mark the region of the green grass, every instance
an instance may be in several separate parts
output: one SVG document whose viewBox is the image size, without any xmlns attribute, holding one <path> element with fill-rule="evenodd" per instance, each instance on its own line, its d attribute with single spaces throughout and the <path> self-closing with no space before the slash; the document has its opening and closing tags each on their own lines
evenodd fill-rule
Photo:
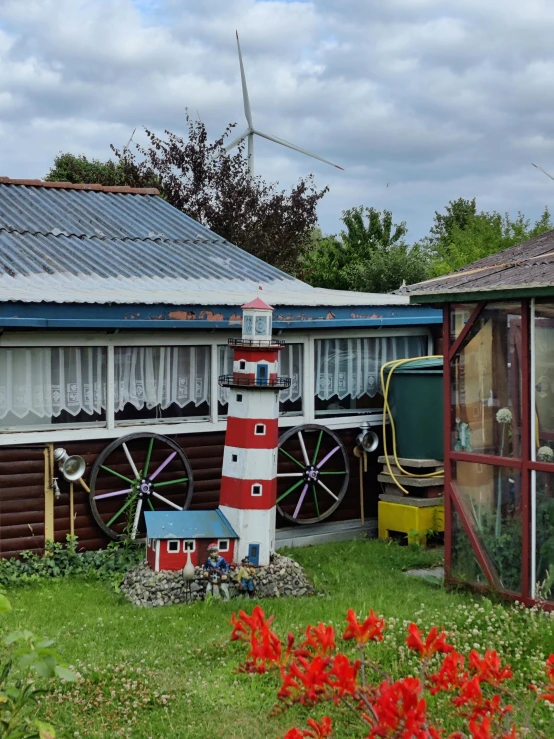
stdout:
<svg viewBox="0 0 554 739">
<path fill-rule="evenodd" d="M 274 675 L 254 676 L 234 673 L 244 653 L 240 645 L 229 643 L 231 613 L 241 607 L 249 610 L 254 602 L 241 601 L 201 603 L 152 609 L 135 608 L 102 583 L 62 579 L 12 590 L 8 594 L 15 609 L 2 622 L 5 631 L 21 626 L 56 640 L 58 651 L 65 662 L 76 666 L 87 681 L 68 695 L 59 690 L 48 697 L 39 712 L 55 724 L 59 737 L 96 737 L 113 736 L 181 738 L 272 739 L 283 735 L 299 716 L 307 715 L 300 711 L 269 718 L 278 682 Z M 266 614 L 275 614 L 275 629 L 284 636 L 289 630 L 300 634 L 309 622 L 334 622 L 340 630 L 349 607 L 364 615 L 372 607 L 390 621 L 390 631 L 382 647 L 383 661 L 395 671 L 412 667 L 412 654 L 403 648 L 404 621 L 418 620 L 425 626 L 437 621 L 452 631 L 455 645 L 465 649 L 479 641 L 481 648 L 498 647 L 520 668 L 522 684 L 541 675 L 541 655 L 554 651 L 553 618 L 498 605 L 463 592 L 448 592 L 425 581 L 405 576 L 403 569 L 439 564 L 441 550 L 426 551 L 375 541 L 340 543 L 294 550 L 293 555 L 306 568 L 321 595 L 309 598 L 262 601 Z"/>
</svg>

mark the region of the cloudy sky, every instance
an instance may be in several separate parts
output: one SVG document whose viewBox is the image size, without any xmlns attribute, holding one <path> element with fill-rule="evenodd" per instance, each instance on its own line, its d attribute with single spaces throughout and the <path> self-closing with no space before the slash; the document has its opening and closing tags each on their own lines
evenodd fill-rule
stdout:
<svg viewBox="0 0 554 739">
<path fill-rule="evenodd" d="M 245 127 L 234 29 L 240 34 L 255 126 L 311 150 L 345 167 L 344 173 L 261 139 L 256 140 L 256 169 L 266 180 L 276 180 L 285 188 L 313 171 L 318 185 L 331 187 L 320 207 L 320 223 L 325 231 L 337 231 L 342 209 L 359 204 L 391 209 L 396 220 L 406 220 L 413 240 L 428 232 L 434 212 L 456 196 L 477 197 L 479 208 L 538 215 L 544 205 L 554 201 L 554 183 L 530 165 L 533 161 L 554 173 L 554 3 L 550 0 L 319 0 L 287 3 L 281 0 L 0 0 L 0 174 L 16 178 L 45 176 L 56 153 L 63 150 L 107 159 L 110 143 L 123 147 L 136 125 L 183 133 L 186 107 L 206 123 L 211 137 L 220 134 L 229 121 Z"/>
</svg>

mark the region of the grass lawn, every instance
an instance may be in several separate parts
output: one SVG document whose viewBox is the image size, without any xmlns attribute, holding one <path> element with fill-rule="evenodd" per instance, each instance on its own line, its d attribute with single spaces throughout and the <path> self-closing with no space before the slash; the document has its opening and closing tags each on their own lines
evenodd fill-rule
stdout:
<svg viewBox="0 0 554 739">
<path fill-rule="evenodd" d="M 79 580 L 57 580 L 11 590 L 8 594 L 15 609 L 1 621 L 4 631 L 20 626 L 56 640 L 56 646 L 63 660 L 77 668 L 84 680 L 68 693 L 59 690 L 47 697 L 39 712 L 57 727 L 57 737 L 104 737 L 111 736 L 276 739 L 307 714 L 300 709 L 269 719 L 278 683 L 275 675 L 252 676 L 233 672 L 243 655 L 242 646 L 229 643 L 231 613 L 241 607 L 250 610 L 254 601 L 211 602 L 151 609 L 135 608 L 102 583 Z M 321 594 L 310 598 L 262 601 L 266 614 L 275 614 L 275 629 L 284 636 L 288 631 L 300 634 L 308 623 L 333 622 L 341 630 L 348 607 L 365 616 L 371 606 L 389 621 L 389 634 L 380 649 L 385 665 L 395 671 L 412 667 L 412 655 L 402 646 L 406 621 L 415 620 L 427 627 L 433 623 L 444 624 L 457 648 L 497 648 L 516 669 L 522 686 L 542 678 L 544 657 L 554 651 L 554 619 L 539 612 L 505 607 L 463 592 L 447 592 L 436 586 L 404 575 L 403 569 L 438 564 L 443 552 L 418 550 L 377 541 L 357 541 L 294 550 L 294 557 L 305 567 Z M 546 709 L 541 720 L 547 723 L 550 714 Z"/>
</svg>

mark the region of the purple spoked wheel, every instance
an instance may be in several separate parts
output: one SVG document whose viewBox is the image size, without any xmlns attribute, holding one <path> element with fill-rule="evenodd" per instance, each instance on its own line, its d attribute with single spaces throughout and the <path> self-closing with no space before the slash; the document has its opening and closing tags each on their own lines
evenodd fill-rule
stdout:
<svg viewBox="0 0 554 739">
<path fill-rule="evenodd" d="M 90 481 L 90 504 L 93 515 L 100 528 L 112 539 L 143 539 L 146 535 L 144 516 L 144 510 L 184 510 L 189 507 L 193 492 L 193 474 L 188 458 L 176 442 L 165 436 L 149 433 L 135 433 L 115 440 L 102 451 L 92 467 Z"/>
<path fill-rule="evenodd" d="M 308 424 L 289 429 L 279 438 L 277 474 L 277 510 L 284 519 L 296 524 L 313 524 L 328 518 L 339 506 L 347 490 L 349 478 L 349 464 L 347 452 L 340 438 L 331 430 L 315 424 Z"/>
</svg>

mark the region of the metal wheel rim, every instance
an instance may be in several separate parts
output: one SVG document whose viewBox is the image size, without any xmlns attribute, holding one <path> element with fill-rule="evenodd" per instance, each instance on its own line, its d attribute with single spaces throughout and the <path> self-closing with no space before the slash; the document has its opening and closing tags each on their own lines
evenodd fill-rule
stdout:
<svg viewBox="0 0 554 739">
<path fill-rule="evenodd" d="M 97 524 L 103 532 L 113 540 L 120 541 L 125 539 L 127 535 L 117 533 L 105 523 L 98 509 L 95 498 L 96 481 L 103 464 L 114 450 L 131 441 L 142 438 L 160 442 L 171 448 L 176 454 L 180 460 L 188 478 L 188 485 L 183 510 L 188 509 L 192 498 L 194 485 L 193 474 L 188 457 L 179 445 L 171 438 L 160 434 L 137 432 L 114 440 L 102 451 L 93 464 L 89 485 L 90 489 L 89 500 L 92 514 Z M 136 542 L 145 542 L 144 537 L 136 537 Z"/>
<path fill-rule="evenodd" d="M 315 517 L 303 519 L 296 518 L 292 515 L 283 510 L 281 506 L 277 502 L 277 511 L 284 519 L 298 525 L 307 525 L 321 522 L 333 514 L 337 509 L 343 500 L 348 488 L 349 477 L 350 473 L 348 456 L 344 445 L 342 441 L 335 432 L 328 428 L 317 424 L 306 424 L 299 426 L 290 428 L 279 437 L 278 444 L 278 451 L 282 447 L 284 443 L 297 434 L 306 431 L 317 431 L 322 432 L 330 437 L 340 449 L 344 466 L 344 476 L 340 491 L 337 495 L 337 500 L 323 513 Z M 277 480 L 279 477 L 279 473 L 277 473 Z"/>
</svg>

